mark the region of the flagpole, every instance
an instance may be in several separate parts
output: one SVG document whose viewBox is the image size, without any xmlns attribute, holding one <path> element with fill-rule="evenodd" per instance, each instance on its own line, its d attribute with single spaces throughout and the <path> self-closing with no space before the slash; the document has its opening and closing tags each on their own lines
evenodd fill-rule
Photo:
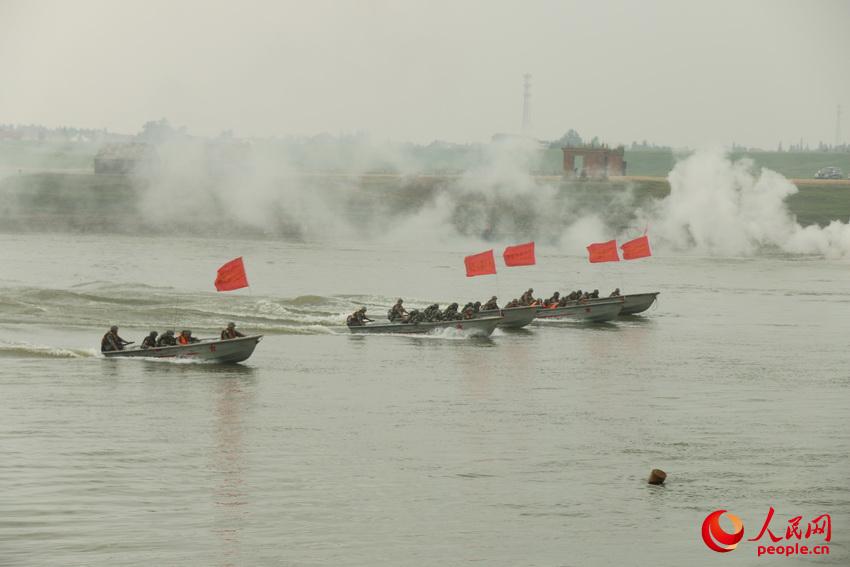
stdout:
<svg viewBox="0 0 850 567">
<path fill-rule="evenodd" d="M 252 288 L 248 281 L 247 283 L 247 277 L 246 280 L 246 287 L 248 290 L 249 296 L 253 296 L 252 289 Z"/>
<path fill-rule="evenodd" d="M 496 288 L 496 294 L 491 293 L 491 297 L 492 295 L 496 295 L 499 299 L 500 302 L 501 300 L 501 278 L 499 272 L 499 270 L 496 270 L 495 276 Z M 487 299 L 483 302 L 485 303 L 490 298 L 485 298 Z"/>
<path fill-rule="evenodd" d="M 214 286 L 218 292 L 227 291 L 232 291 L 247 287 L 249 296 L 253 296 L 245 271 L 243 257 L 241 256 L 224 264 L 218 270 Z"/>
</svg>

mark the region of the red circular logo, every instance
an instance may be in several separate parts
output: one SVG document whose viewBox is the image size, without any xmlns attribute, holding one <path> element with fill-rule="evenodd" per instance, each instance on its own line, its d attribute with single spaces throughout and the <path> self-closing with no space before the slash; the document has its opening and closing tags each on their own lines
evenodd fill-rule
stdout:
<svg viewBox="0 0 850 567">
<path fill-rule="evenodd" d="M 743 537 L 744 533 L 744 529 L 743 524 L 740 518 L 724 510 L 716 510 L 707 516 L 702 525 L 702 537 L 706 545 L 711 549 L 717 552 L 723 553 L 731 551 L 736 548 Z M 720 519 L 724 514 L 731 521 L 733 529 L 731 533 L 724 530 L 720 525 Z"/>
</svg>

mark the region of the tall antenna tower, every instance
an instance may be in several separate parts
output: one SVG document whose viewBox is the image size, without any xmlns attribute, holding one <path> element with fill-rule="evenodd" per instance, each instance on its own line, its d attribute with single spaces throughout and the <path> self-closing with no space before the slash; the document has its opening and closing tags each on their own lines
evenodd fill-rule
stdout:
<svg viewBox="0 0 850 567">
<path fill-rule="evenodd" d="M 522 132 L 527 135 L 530 134 L 532 126 L 531 121 L 531 81 L 532 75 L 527 73 L 523 75 L 524 81 L 523 113 L 522 122 Z"/>
<path fill-rule="evenodd" d="M 835 136 L 835 147 L 839 146 L 841 143 L 841 107 L 840 103 L 837 107 L 836 125 Z"/>
</svg>

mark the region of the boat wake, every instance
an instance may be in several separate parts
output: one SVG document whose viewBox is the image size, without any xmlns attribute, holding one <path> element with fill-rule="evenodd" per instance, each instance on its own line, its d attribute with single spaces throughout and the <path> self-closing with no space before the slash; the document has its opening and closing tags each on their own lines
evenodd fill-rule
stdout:
<svg viewBox="0 0 850 567">
<path fill-rule="evenodd" d="M 293 298 L 241 296 L 224 297 L 211 293 L 188 293 L 174 289 L 93 283 L 68 289 L 54 289 L 23 287 L 4 289 L 4 296 L 0 303 L 0 319 L 9 324 L 37 324 L 60 328 L 71 326 L 101 328 L 115 323 L 126 329 L 143 329 L 154 330 L 191 328 L 196 331 L 215 333 L 230 320 L 237 321 L 240 327 L 258 334 L 335 334 L 347 315 L 359 304 L 358 300 L 345 297 L 301 296 Z"/>
<path fill-rule="evenodd" d="M 489 339 L 489 334 L 486 335 L 479 331 L 475 330 L 455 329 L 457 328 L 448 327 L 435 330 L 435 331 L 429 334 L 433 337 L 436 338 L 451 340 L 485 339 Z"/>
<path fill-rule="evenodd" d="M 384 333 L 370 333 L 369 336 L 402 337 L 419 341 L 420 340 L 426 341 L 430 340 L 445 341 L 463 341 L 474 340 L 491 342 L 490 337 L 455 328 L 439 328 L 425 333 L 414 333 L 408 334 L 392 333 L 388 332 Z M 353 335 L 351 336 L 361 337 L 365 335 Z"/>
<path fill-rule="evenodd" d="M 90 358 L 100 356 L 95 349 L 73 349 L 63 348 L 45 345 L 40 345 L 25 343 L 11 343 L 0 340 L 0 357 L 33 358 L 47 358 L 51 359 L 60 358 L 64 359 L 85 358 Z"/>
<path fill-rule="evenodd" d="M 170 358 L 144 357 L 118 357 L 112 358 L 102 357 L 103 360 L 114 361 L 120 361 L 120 363 L 133 362 L 144 362 L 161 364 L 178 365 L 213 366 L 221 366 L 221 363 L 211 360 L 201 360 L 193 358 L 180 358 L 176 357 Z"/>
</svg>

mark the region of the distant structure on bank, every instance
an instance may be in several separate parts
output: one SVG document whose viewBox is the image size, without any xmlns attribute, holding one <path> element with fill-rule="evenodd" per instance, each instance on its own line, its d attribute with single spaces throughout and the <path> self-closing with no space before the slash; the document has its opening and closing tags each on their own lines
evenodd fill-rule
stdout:
<svg viewBox="0 0 850 567">
<path fill-rule="evenodd" d="M 532 127 L 531 116 L 531 81 L 532 75 L 527 73 L 523 77 L 524 79 L 522 129 L 522 135 L 530 136 Z"/>
<path fill-rule="evenodd" d="M 152 153 L 152 148 L 146 143 L 135 143 L 122 143 L 108 144 L 102 147 L 96 155 L 94 159 L 94 169 L 96 174 L 113 174 L 126 175 L 132 173 L 144 160 L 149 159 Z"/>
<path fill-rule="evenodd" d="M 537 140 L 532 136 L 531 105 L 531 74 L 526 73 L 523 76 L 524 81 L 523 86 L 523 97 L 522 124 L 520 133 L 507 133 L 501 132 L 493 134 L 491 139 L 493 143 L 513 143 L 525 145 L 536 146 L 543 150 L 547 147 L 547 143 Z"/>
<path fill-rule="evenodd" d="M 563 160 L 564 176 L 569 178 L 597 180 L 606 179 L 610 176 L 625 176 L 627 163 L 624 159 L 624 147 L 622 146 L 612 149 L 607 146 L 584 146 L 566 146 L 562 148 L 563 154 Z"/>
</svg>

